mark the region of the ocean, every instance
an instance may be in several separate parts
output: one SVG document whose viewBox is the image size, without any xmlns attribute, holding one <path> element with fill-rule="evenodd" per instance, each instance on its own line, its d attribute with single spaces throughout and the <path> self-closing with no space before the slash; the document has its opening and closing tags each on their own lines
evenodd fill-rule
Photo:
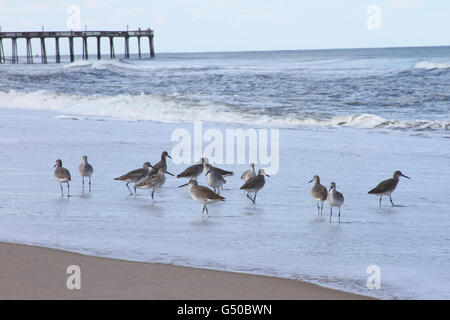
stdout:
<svg viewBox="0 0 450 320">
<path fill-rule="evenodd" d="M 160 53 L 153 59 L 78 60 L 71 64 L 65 56 L 62 64 L 0 64 L 0 241 L 39 245 L 101 256 L 278 276 L 308 281 L 325 286 L 385 299 L 426 298 L 450 299 L 450 199 L 447 192 L 450 180 L 450 47 L 403 48 L 201 53 Z M 222 193 L 227 201 L 209 206 L 210 218 L 201 218 L 201 205 L 190 198 L 187 189 L 176 188 L 187 181 L 168 177 L 163 188 L 157 191 L 154 204 L 147 192 L 139 191 L 137 196 L 129 196 L 125 187 L 113 178 L 141 166 L 144 161 L 157 162 L 162 151 L 171 152 L 176 144 L 172 134 L 180 128 L 195 135 L 194 121 L 201 121 L 204 129 L 224 133 L 230 129 L 279 130 L 279 170 L 268 179 L 254 206 L 239 188 L 243 183 L 239 178 L 250 162 L 217 164 L 236 173 L 227 182 Z M 328 223 L 329 207 L 325 203 L 323 216 L 318 215 L 308 182 L 317 173 L 326 187 L 333 180 L 345 198 L 340 222 Z M 390 177 L 397 169 L 413 179 L 401 179 L 393 197 L 396 207 L 391 207 L 387 198 L 378 208 L 378 198 L 366 193 L 379 182 Z M 58 184 L 53 178 L 53 164 L 59 157 L 72 174 L 72 198 L 61 198 Z M 82 193 L 77 166 L 85 153 L 94 167 L 93 191 Z M 379 266 L 381 287 L 376 290 L 367 288 L 368 267 Z M 168 160 L 168 171 L 177 174 L 189 165 Z M 205 184 L 205 177 L 201 176 L 198 183 Z"/>
</svg>

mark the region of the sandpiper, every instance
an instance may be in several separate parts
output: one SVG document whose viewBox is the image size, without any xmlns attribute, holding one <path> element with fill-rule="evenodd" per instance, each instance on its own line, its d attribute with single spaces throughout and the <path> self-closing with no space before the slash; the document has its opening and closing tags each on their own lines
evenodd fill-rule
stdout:
<svg viewBox="0 0 450 320">
<path fill-rule="evenodd" d="M 200 158 L 200 163 L 195 164 L 185 169 L 184 171 L 177 175 L 177 178 L 187 178 L 196 180 L 199 175 L 203 172 L 204 168 L 204 162 L 205 164 L 204 158 Z"/>
<path fill-rule="evenodd" d="M 329 220 L 331 223 L 332 212 L 332 208 L 334 207 L 338 207 L 339 209 L 339 223 L 340 221 L 340 210 L 341 206 L 344 202 L 344 198 L 343 194 L 337 191 L 335 182 L 331 182 L 329 192 L 327 198 L 328 202 L 330 206 L 330 220 Z"/>
<path fill-rule="evenodd" d="M 323 207 L 323 203 L 327 198 L 327 194 L 328 194 L 327 190 L 324 186 L 320 184 L 320 180 L 319 176 L 315 175 L 312 180 L 308 182 L 310 183 L 314 181 L 315 183 L 311 191 L 311 194 L 313 198 L 317 201 L 318 215 L 320 209 L 320 214 L 322 214 Z M 321 206 L 319 206 L 319 201 L 321 204 Z"/>
<path fill-rule="evenodd" d="M 255 204 L 257 192 L 263 188 L 265 184 L 265 176 L 270 177 L 269 175 L 265 173 L 264 169 L 259 169 L 258 173 L 259 174 L 255 176 L 250 178 L 245 182 L 243 186 L 240 187 L 241 190 L 245 190 L 248 194 L 246 196 Z M 252 199 L 249 194 L 254 192 L 254 198 Z"/>
<path fill-rule="evenodd" d="M 213 169 L 216 170 L 220 175 L 225 176 L 233 176 L 234 174 L 234 172 L 225 170 L 214 166 L 210 165 L 212 170 Z M 209 164 L 209 162 L 208 158 L 205 157 L 200 160 L 201 162 L 202 160 L 204 164 Z"/>
<path fill-rule="evenodd" d="M 250 169 L 247 170 L 241 175 L 241 179 L 245 181 L 249 180 L 248 179 L 253 177 L 256 176 L 254 166 L 256 165 L 253 163 L 254 162 L 250 163 Z"/>
<path fill-rule="evenodd" d="M 152 190 L 151 196 L 153 201 L 154 201 L 154 194 L 155 190 L 162 187 L 162 186 L 165 182 L 165 173 L 166 173 L 173 176 L 173 174 L 167 171 L 163 168 L 159 168 L 156 174 L 152 175 L 150 175 L 140 183 L 136 184 L 135 188 L 145 189 Z M 156 168 L 153 165 L 152 168 Z"/>
<path fill-rule="evenodd" d="M 397 185 L 399 181 L 399 177 L 402 176 L 406 178 L 411 179 L 411 178 L 403 174 L 401 173 L 403 172 L 396 170 L 393 175 L 393 178 L 388 179 L 380 183 L 374 188 L 367 193 L 371 194 L 380 195 L 379 203 L 379 207 L 381 207 L 382 196 L 385 195 L 389 195 L 392 206 L 395 206 L 392 200 L 391 193 L 395 190 Z"/>
<path fill-rule="evenodd" d="M 190 187 L 190 194 L 193 199 L 203 204 L 202 215 L 206 211 L 207 216 L 209 216 L 207 204 L 219 201 L 225 201 L 225 198 L 219 195 L 212 190 L 207 187 L 199 185 L 196 180 L 190 178 L 189 182 L 178 187 L 183 187 L 189 185 Z"/>
<path fill-rule="evenodd" d="M 220 188 L 227 182 L 219 172 L 218 170 L 208 163 L 207 162 L 204 166 L 206 179 L 207 184 L 215 190 L 213 191 L 219 193 Z"/>
<path fill-rule="evenodd" d="M 82 163 L 80 164 L 78 168 L 80 173 L 82 177 L 83 193 L 84 191 L 84 183 L 85 185 L 84 179 L 85 177 L 89 177 L 89 191 L 91 191 L 91 176 L 93 173 L 93 169 L 92 165 L 88 163 L 86 154 L 85 156 L 84 154 L 82 158 Z"/>
<path fill-rule="evenodd" d="M 134 183 L 136 184 L 140 182 L 146 178 L 149 174 L 149 169 L 152 165 L 148 162 L 143 163 L 143 168 L 141 168 L 131 171 L 126 174 L 116 178 L 114 178 L 114 180 L 127 181 L 126 186 L 130 192 L 130 195 L 132 195 L 131 189 L 129 187 L 129 183 Z M 135 189 L 135 194 L 136 192 L 136 187 Z"/>
<path fill-rule="evenodd" d="M 56 168 L 54 172 L 54 176 L 57 181 L 59 181 L 61 189 L 61 195 L 64 196 L 63 191 L 62 183 L 67 183 L 67 187 L 68 191 L 67 192 L 67 196 L 70 197 L 70 188 L 69 181 L 71 181 L 71 175 L 68 169 L 62 167 L 62 160 L 58 159 L 54 167 Z"/>
<path fill-rule="evenodd" d="M 160 168 L 167 170 L 167 166 L 166 157 L 172 159 L 166 150 L 161 154 L 161 160 L 153 166 L 151 172 L 150 170 L 149 176 L 156 174 Z"/>
</svg>

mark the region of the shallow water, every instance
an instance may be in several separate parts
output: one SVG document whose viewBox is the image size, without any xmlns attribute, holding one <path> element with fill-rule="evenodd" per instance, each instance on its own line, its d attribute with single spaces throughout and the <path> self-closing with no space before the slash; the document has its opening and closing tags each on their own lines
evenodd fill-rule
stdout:
<svg viewBox="0 0 450 320">
<path fill-rule="evenodd" d="M 239 177 L 247 165 L 221 166 L 235 171 L 236 175 L 228 178 L 223 193 L 227 202 L 209 205 L 210 218 L 201 218 L 201 205 L 190 198 L 186 188 L 177 188 L 184 180 L 168 177 L 163 188 L 155 193 L 156 202 L 152 204 L 149 192 L 139 191 L 137 196 L 129 196 L 125 186 L 112 178 L 142 165 L 143 161 L 157 162 L 162 150 L 171 150 L 175 143 L 170 140 L 171 133 L 181 125 L 147 122 L 75 120 L 60 117 L 58 113 L 0 109 L 1 146 L 0 169 L 0 240 L 52 247 L 95 255 L 143 261 L 169 263 L 280 276 L 310 281 L 331 287 L 383 298 L 449 298 L 450 276 L 449 200 L 446 190 L 449 183 L 449 162 L 448 140 L 413 136 L 404 132 L 384 132 L 347 128 L 311 128 L 298 130 L 282 129 L 280 133 L 280 169 L 278 174 L 271 176 L 258 196 L 256 205 L 252 205 L 239 188 L 242 183 Z M 323 216 L 318 216 L 315 203 L 309 194 L 311 186 L 307 182 L 318 173 L 326 186 L 332 179 L 345 197 L 340 225 L 334 215 L 332 224 L 328 222 L 328 207 L 325 203 Z M 388 178 L 399 168 L 413 179 L 402 179 L 392 197 L 398 206 L 392 208 L 386 198 L 379 209 L 377 199 L 366 192 L 381 180 Z M 58 184 L 52 176 L 55 157 L 63 159 L 63 165 L 72 172 L 72 198 L 61 197 Z M 92 192 L 81 193 L 81 180 L 76 169 L 82 154 L 88 154 L 95 171 Z M 367 267 L 374 264 L 381 268 L 381 290 L 366 289 Z M 186 165 L 174 165 L 169 159 L 168 168 L 172 173 L 180 173 Z M 192 124 L 182 124 L 183 128 L 192 131 Z M 223 131 L 230 126 L 213 127 Z M 205 184 L 203 175 L 198 182 Z"/>
</svg>

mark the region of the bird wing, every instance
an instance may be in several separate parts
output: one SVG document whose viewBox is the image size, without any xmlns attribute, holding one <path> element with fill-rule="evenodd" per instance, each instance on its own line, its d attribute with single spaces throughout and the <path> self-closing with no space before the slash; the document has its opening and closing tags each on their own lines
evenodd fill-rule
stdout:
<svg viewBox="0 0 450 320">
<path fill-rule="evenodd" d="M 234 175 L 234 173 L 233 172 L 221 169 L 222 168 L 213 167 L 213 169 L 217 171 L 220 174 L 224 176 L 230 175 Z"/>
<path fill-rule="evenodd" d="M 150 186 L 154 185 L 155 182 L 157 178 L 156 174 L 148 177 L 141 182 L 136 185 L 137 189 L 138 188 L 145 186 Z"/>
<path fill-rule="evenodd" d="M 242 185 L 240 189 L 252 189 L 257 182 L 260 176 L 258 175 L 253 177 L 252 177 L 247 180 L 244 184 L 245 185 Z"/>
<path fill-rule="evenodd" d="M 177 178 L 186 177 L 191 177 L 196 170 L 199 170 L 199 168 L 203 168 L 203 164 L 195 164 L 197 165 L 193 165 L 185 169 L 184 171 L 177 175 Z"/>
<path fill-rule="evenodd" d="M 71 175 L 68 169 L 61 167 L 57 167 L 55 171 L 54 176 L 59 179 L 68 179 L 66 180 L 71 181 Z"/>
<path fill-rule="evenodd" d="M 125 180 L 131 178 L 136 178 L 142 175 L 143 173 L 143 168 L 138 168 L 140 169 L 133 170 L 124 175 L 121 176 L 117 178 L 114 179 L 116 180 Z"/>
<path fill-rule="evenodd" d="M 219 195 L 209 188 L 204 186 L 198 186 L 199 189 L 206 195 L 208 199 L 213 200 L 217 200 L 224 201 L 225 199 L 225 198 Z"/>
<path fill-rule="evenodd" d="M 316 184 L 312 189 L 312 194 L 315 198 L 319 198 L 323 200 L 326 200 L 327 198 L 328 192 L 326 188 L 324 186 L 320 184 Z"/>
<path fill-rule="evenodd" d="M 392 178 L 390 178 L 380 183 L 374 188 L 367 193 L 372 194 L 380 194 L 390 190 L 395 187 L 396 183 L 396 181 Z"/>
</svg>

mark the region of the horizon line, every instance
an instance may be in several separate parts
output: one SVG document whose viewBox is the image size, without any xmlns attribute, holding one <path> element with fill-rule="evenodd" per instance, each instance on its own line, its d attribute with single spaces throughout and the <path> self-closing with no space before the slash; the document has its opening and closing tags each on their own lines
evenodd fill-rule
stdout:
<svg viewBox="0 0 450 320">
<path fill-rule="evenodd" d="M 324 50 L 322 51 L 331 50 L 354 50 L 387 49 L 395 49 L 418 48 L 442 48 L 449 47 L 450 49 L 450 44 L 446 45 L 428 45 L 422 46 L 418 45 L 408 46 L 390 46 L 382 47 L 384 46 L 378 47 L 353 47 L 331 48 L 320 48 L 298 49 L 280 49 L 268 50 L 270 49 L 264 50 L 241 50 L 219 51 L 167 51 L 155 52 L 162 54 L 185 53 L 244 53 L 249 52 L 247 53 L 258 52 L 274 52 L 297 51 L 317 51 Z"/>
</svg>

